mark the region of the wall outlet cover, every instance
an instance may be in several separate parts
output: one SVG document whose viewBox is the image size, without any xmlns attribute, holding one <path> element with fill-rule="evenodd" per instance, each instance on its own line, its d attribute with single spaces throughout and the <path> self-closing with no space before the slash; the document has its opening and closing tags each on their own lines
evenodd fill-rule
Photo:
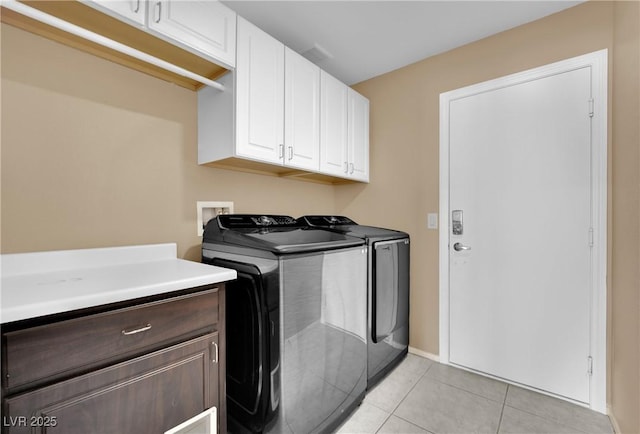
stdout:
<svg viewBox="0 0 640 434">
<path fill-rule="evenodd" d="M 220 214 L 233 214 L 233 202 L 225 201 L 197 201 L 196 208 L 197 206 L 197 235 L 202 236 L 204 231 L 204 227 L 210 219 L 214 218 Z"/>
</svg>

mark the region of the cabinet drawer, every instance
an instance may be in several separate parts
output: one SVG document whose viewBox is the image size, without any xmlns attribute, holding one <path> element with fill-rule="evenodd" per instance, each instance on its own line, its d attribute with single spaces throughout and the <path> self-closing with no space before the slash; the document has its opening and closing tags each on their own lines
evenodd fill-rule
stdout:
<svg viewBox="0 0 640 434">
<path fill-rule="evenodd" d="M 4 387 L 10 390 L 20 386 L 33 384 L 43 380 L 50 381 L 105 364 L 217 330 L 218 314 L 218 298 L 217 287 L 205 291 L 87 316 L 42 326 L 34 327 L 4 334 L 6 348 L 5 355 Z"/>
<path fill-rule="evenodd" d="M 93 372 L 75 377 L 4 400 L 4 415 L 3 434 L 39 433 L 82 434 L 88 433 L 119 434 L 161 433 L 200 413 L 206 409 L 216 405 L 210 394 L 212 383 L 217 381 L 217 364 L 215 360 L 215 344 L 218 338 L 217 332 L 207 335 L 104 368 Z"/>
</svg>

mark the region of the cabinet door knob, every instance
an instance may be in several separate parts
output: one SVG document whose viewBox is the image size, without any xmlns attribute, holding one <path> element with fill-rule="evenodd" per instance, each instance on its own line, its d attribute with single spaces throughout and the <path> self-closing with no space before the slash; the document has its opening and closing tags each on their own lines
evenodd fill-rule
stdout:
<svg viewBox="0 0 640 434">
<path fill-rule="evenodd" d="M 132 335 L 150 330 L 152 327 L 150 323 L 147 324 L 143 326 L 131 329 L 123 329 L 122 332 L 123 335 Z"/>
</svg>

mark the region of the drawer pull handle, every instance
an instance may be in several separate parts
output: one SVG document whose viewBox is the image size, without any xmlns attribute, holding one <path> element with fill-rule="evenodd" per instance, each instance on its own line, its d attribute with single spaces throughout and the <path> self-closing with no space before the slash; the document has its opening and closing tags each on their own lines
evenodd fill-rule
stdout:
<svg viewBox="0 0 640 434">
<path fill-rule="evenodd" d="M 157 17 L 157 19 L 155 19 L 155 22 L 158 23 L 160 22 L 162 14 L 162 3 L 158 1 L 156 4 L 156 8 L 158 12 Z"/>
<path fill-rule="evenodd" d="M 211 343 L 214 347 L 214 355 L 215 359 L 211 361 L 217 364 L 218 362 L 219 352 L 218 345 L 215 341 Z"/>
<path fill-rule="evenodd" d="M 147 324 L 144 326 L 128 330 L 126 329 L 122 330 L 122 334 L 125 335 L 132 335 L 150 330 L 152 328 L 151 324 Z"/>
</svg>

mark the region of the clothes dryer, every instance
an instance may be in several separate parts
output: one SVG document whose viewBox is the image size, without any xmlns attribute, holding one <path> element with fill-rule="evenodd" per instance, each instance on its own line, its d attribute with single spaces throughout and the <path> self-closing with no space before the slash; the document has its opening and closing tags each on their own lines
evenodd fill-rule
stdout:
<svg viewBox="0 0 640 434">
<path fill-rule="evenodd" d="M 372 387 L 391 370 L 401 362 L 408 352 L 409 333 L 410 239 L 408 234 L 400 231 L 357 224 L 347 217 L 328 215 L 307 215 L 297 220 L 311 228 L 322 228 L 336 233 L 359 238 L 365 241 L 368 247 L 368 331 L 367 335 L 368 345 L 368 388 Z"/>
</svg>

